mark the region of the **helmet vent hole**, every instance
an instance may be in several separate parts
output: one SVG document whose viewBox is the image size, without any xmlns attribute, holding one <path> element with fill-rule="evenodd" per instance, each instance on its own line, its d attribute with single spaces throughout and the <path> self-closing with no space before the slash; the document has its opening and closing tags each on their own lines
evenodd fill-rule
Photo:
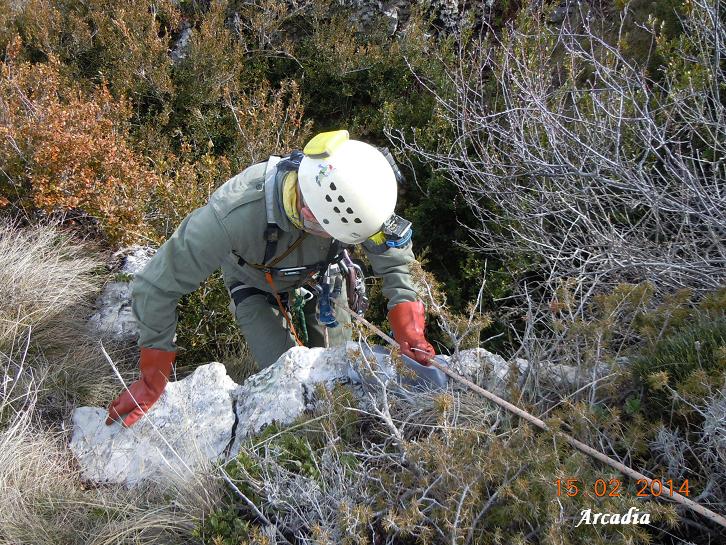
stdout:
<svg viewBox="0 0 726 545">
<path fill-rule="evenodd" d="M 346 210 L 347 213 L 352 214 L 354 213 L 353 209 L 350 207 L 349 206 Z"/>
<path fill-rule="evenodd" d="M 337 188 L 335 184 L 331 182 L 329 186 L 331 190 L 335 191 Z"/>
<path fill-rule="evenodd" d="M 322 220 L 324 225 L 325 223 L 326 225 L 330 223 L 328 219 L 324 219 Z"/>
<path fill-rule="evenodd" d="M 360 224 L 358 223 L 362 223 L 362 220 L 360 218 L 356 218 L 355 217 L 354 222 Z"/>
<path fill-rule="evenodd" d="M 336 206 L 333 208 L 335 212 L 339 214 L 341 213 L 340 209 Z"/>
<path fill-rule="evenodd" d="M 348 223 L 348 219 L 345 217 L 341 218 L 341 220 L 342 222 L 347 224 Z"/>
<path fill-rule="evenodd" d="M 330 195 L 326 195 L 325 198 L 326 201 L 328 202 L 332 202 L 332 197 L 331 199 Z"/>
<path fill-rule="evenodd" d="M 345 201 L 344 197 L 339 195 L 338 200 L 340 203 L 344 203 Z"/>
</svg>

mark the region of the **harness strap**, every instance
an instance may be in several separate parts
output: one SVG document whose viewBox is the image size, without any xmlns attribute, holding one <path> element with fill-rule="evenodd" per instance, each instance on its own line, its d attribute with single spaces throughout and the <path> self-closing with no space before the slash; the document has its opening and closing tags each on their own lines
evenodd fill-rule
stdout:
<svg viewBox="0 0 726 545">
<path fill-rule="evenodd" d="M 271 287 L 273 291 L 272 292 L 277 302 L 279 308 L 284 317 L 287 322 L 291 332 L 293 335 L 299 347 L 300 346 L 305 346 L 298 336 L 291 318 L 285 309 L 283 305 L 273 280 L 272 275 L 270 270 L 267 270 L 265 273 L 266 280 Z"/>
<path fill-rule="evenodd" d="M 250 286 L 237 282 L 230 285 L 230 295 L 236 306 L 243 302 L 248 298 L 254 295 L 263 295 L 269 304 L 275 306 L 277 303 L 272 293 Z M 288 305 L 289 294 L 288 292 L 284 292 L 280 296 L 283 305 Z"/>
<path fill-rule="evenodd" d="M 230 294 L 236 306 L 240 304 L 245 300 L 251 296 L 260 294 L 266 296 L 270 294 L 252 286 L 247 286 L 243 284 L 239 283 L 234 283 L 230 288 Z"/>
<path fill-rule="evenodd" d="M 282 255 L 275 257 L 271 262 L 265 255 L 265 262 L 268 266 L 260 268 L 269 268 L 275 265 L 290 254 L 294 250 L 299 247 L 306 237 L 308 233 L 303 231 L 296 241 L 288 247 L 286 251 L 281 254 Z M 266 252 L 267 255 L 267 249 Z"/>
<path fill-rule="evenodd" d="M 286 257 L 302 243 L 307 233 L 303 232 L 299 238 L 282 254 L 270 262 L 269 265 L 274 265 Z M 237 262 L 240 267 L 247 265 L 259 270 L 271 269 L 274 273 L 285 269 L 277 269 L 271 266 L 266 266 L 261 264 L 247 263 L 240 255 L 234 254 L 237 258 Z M 270 251 L 269 250 L 270 243 L 268 241 L 268 246 L 266 249 L 265 255 L 267 256 Z M 264 262 L 268 262 L 267 258 Z M 272 253 L 274 253 L 273 249 Z"/>
<path fill-rule="evenodd" d="M 279 239 L 279 227 L 273 223 L 268 223 L 264 232 L 264 236 L 266 241 L 265 254 L 264 253 L 263 263 L 267 264 L 274 256 L 276 252 Z"/>
</svg>

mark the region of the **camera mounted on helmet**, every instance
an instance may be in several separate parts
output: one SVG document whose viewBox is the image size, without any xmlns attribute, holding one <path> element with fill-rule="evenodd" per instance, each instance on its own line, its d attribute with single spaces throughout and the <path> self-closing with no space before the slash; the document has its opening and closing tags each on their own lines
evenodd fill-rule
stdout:
<svg viewBox="0 0 726 545">
<path fill-rule="evenodd" d="M 394 214 L 382 225 L 381 232 L 385 235 L 386 245 L 390 247 L 399 248 L 408 244 L 412 237 L 413 231 L 411 222 L 395 214 Z"/>
</svg>

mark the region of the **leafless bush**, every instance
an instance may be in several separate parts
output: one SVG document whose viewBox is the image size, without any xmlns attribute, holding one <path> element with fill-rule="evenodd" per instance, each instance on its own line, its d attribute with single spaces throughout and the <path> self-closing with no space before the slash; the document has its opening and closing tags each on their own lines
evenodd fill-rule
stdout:
<svg viewBox="0 0 726 545">
<path fill-rule="evenodd" d="M 688 446 L 681 434 L 669 429 L 665 427 L 661 427 L 658 432 L 657 436 L 652 447 L 657 456 L 660 460 L 668 469 L 668 475 L 678 479 L 685 470 L 685 456 Z"/>
<path fill-rule="evenodd" d="M 704 425 L 703 442 L 711 448 L 709 457 L 713 463 L 718 464 L 722 467 L 726 467 L 726 391 L 722 391 L 719 396 L 714 396 L 706 408 L 704 415 Z"/>
<path fill-rule="evenodd" d="M 719 390 L 712 390 L 705 384 L 701 385 L 711 391 L 702 403 L 693 403 L 684 398 L 680 393 L 666 385 L 665 387 L 673 401 L 687 405 L 702 422 L 694 437 L 684 437 L 664 427 L 660 429 L 652 446 L 659 461 L 669 468 L 669 475 L 682 475 L 689 472 L 698 476 L 704 483 L 698 494 L 697 501 L 722 505 L 726 492 L 726 425 L 726 392 L 723 388 Z M 686 458 L 692 461 L 695 467 L 687 467 L 683 462 Z"/>
<path fill-rule="evenodd" d="M 442 123 L 454 131 L 451 146 L 432 151 L 419 144 L 418 134 L 388 133 L 400 147 L 432 165 L 457 186 L 479 221 L 470 227 L 475 249 L 520 258 L 525 254 L 541 268 L 544 283 L 552 293 L 563 279 L 576 279 L 581 294 L 621 282 L 649 281 L 659 289 L 686 287 L 709 291 L 723 283 L 726 258 L 726 196 L 722 187 L 726 174 L 726 109 L 720 94 L 726 81 L 722 59 L 726 51 L 726 27 L 713 0 L 696 0 L 683 22 L 685 33 L 681 42 L 666 42 L 655 25 L 644 30 L 670 62 L 662 74 L 650 74 L 625 52 L 624 18 L 619 30 L 582 13 L 558 28 L 546 24 L 546 17 L 534 16 L 497 39 L 490 33 L 473 47 L 460 49 L 459 65 L 450 73 L 449 94 L 435 88 Z"/>
<path fill-rule="evenodd" d="M 274 543 L 288 543 L 282 535 L 293 535 L 296 543 L 304 544 L 323 543 L 346 543 L 347 530 L 352 521 L 341 521 L 341 512 L 366 500 L 365 479 L 341 460 L 343 453 L 336 444 L 341 440 L 332 434 L 327 434 L 324 447 L 313 453 L 313 447 L 307 442 L 302 442 L 310 453 L 306 458 L 307 468 L 301 468 L 299 460 L 291 465 L 289 461 L 290 453 L 286 452 L 283 446 L 275 441 L 275 435 L 259 442 L 242 447 L 241 458 L 251 462 L 245 465 L 239 465 L 235 478 L 251 485 L 260 499 L 257 517 L 266 522 L 273 521 L 278 530 L 270 536 L 279 540 Z"/>
</svg>

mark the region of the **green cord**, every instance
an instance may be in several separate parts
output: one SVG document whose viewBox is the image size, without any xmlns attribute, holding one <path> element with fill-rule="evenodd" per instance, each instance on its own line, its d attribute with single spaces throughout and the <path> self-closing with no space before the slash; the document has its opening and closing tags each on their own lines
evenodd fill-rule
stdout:
<svg viewBox="0 0 726 545">
<path fill-rule="evenodd" d="M 299 335 L 301 341 L 306 345 L 307 345 L 309 339 L 306 324 L 304 309 L 306 302 L 301 290 L 294 290 L 293 302 L 291 306 L 291 313 L 295 328 Z"/>
</svg>

